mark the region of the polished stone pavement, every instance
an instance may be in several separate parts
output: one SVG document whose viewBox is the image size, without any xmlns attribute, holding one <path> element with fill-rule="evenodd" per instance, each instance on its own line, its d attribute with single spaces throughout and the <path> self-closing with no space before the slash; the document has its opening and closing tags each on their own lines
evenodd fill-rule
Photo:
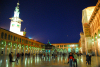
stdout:
<svg viewBox="0 0 100 67">
<path fill-rule="evenodd" d="M 31 57 L 25 56 L 22 58 L 20 57 L 17 64 L 17 62 L 9 62 L 9 57 L 7 56 L 0 56 L 0 67 L 69 67 L 69 64 L 67 64 L 68 60 L 68 56 L 62 57 L 64 56 L 59 56 L 56 58 L 49 57 L 48 59 L 48 57 L 42 58 L 38 56 L 37 57 L 35 56 L 36 57 L 30 56 Z M 82 56 L 77 59 L 78 65 L 78 67 L 100 67 L 99 64 L 100 66 L 100 57 L 94 56 L 92 56 L 92 60 L 91 65 L 86 65 L 86 59 L 85 55 Z M 16 58 L 16 56 L 14 56 L 13 60 L 17 59 Z"/>
</svg>

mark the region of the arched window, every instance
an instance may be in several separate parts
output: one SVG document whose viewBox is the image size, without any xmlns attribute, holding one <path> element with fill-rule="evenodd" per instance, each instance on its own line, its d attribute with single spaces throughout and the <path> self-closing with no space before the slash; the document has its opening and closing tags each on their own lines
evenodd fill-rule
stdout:
<svg viewBox="0 0 100 67">
<path fill-rule="evenodd" d="M 14 42 L 15 40 L 15 35 L 14 37 Z"/>
<path fill-rule="evenodd" d="M 7 34 L 5 32 L 5 39 L 7 39 Z"/>
<path fill-rule="evenodd" d="M 16 36 L 16 40 L 17 42 L 17 38 Z"/>
<path fill-rule="evenodd" d="M 20 39 L 20 44 L 21 42 L 21 37 Z"/>
<path fill-rule="evenodd" d="M 4 35 L 3 31 L 1 34 L 1 38 L 3 39 Z"/>
<path fill-rule="evenodd" d="M 11 40 L 13 40 L 13 36 L 11 34 Z"/>
<path fill-rule="evenodd" d="M 8 40 L 10 40 L 10 35 L 8 35 Z"/>
</svg>

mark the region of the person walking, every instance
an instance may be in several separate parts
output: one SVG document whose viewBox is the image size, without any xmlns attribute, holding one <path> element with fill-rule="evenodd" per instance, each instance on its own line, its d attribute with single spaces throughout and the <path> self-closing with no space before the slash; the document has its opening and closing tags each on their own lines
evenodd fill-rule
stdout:
<svg viewBox="0 0 100 67">
<path fill-rule="evenodd" d="M 72 67 L 72 62 L 74 61 L 74 57 L 73 57 L 72 53 L 70 53 L 68 58 L 68 62 L 70 65 L 70 67 Z"/>
<path fill-rule="evenodd" d="M 18 64 L 19 55 L 20 56 L 18 52 L 17 54 L 17 57 L 16 60 Z"/>
<path fill-rule="evenodd" d="M 76 66 L 73 67 L 77 67 L 77 55 L 75 52 L 73 56 L 74 56 L 74 66 L 76 63 Z"/>
</svg>

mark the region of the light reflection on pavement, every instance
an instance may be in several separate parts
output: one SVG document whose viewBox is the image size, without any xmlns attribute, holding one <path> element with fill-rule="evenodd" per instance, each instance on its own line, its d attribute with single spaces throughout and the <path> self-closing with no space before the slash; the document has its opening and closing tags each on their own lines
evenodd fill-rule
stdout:
<svg viewBox="0 0 100 67">
<path fill-rule="evenodd" d="M 19 58 L 18 63 L 15 61 L 16 57 L 16 55 L 13 59 L 15 62 L 9 62 L 9 56 L 0 56 L 0 67 L 69 67 L 69 64 L 67 64 L 68 60 L 68 56 L 62 57 L 64 56 L 58 56 L 57 58 L 49 57 L 44 57 L 44 58 L 37 56 L 38 57 L 34 56 L 36 57 L 30 56 L 31 57 L 27 56 L 22 57 L 24 58 L 21 57 Z M 82 56 L 77 59 L 78 65 L 78 67 L 99 67 L 100 61 L 100 57 L 92 56 L 92 58 L 91 65 L 86 65 L 86 59 L 85 55 L 83 56 Z"/>
</svg>

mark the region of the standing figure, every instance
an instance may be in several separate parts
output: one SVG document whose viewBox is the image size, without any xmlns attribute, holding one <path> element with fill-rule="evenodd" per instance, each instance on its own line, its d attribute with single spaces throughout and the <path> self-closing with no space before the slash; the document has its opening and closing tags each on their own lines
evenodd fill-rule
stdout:
<svg viewBox="0 0 100 67">
<path fill-rule="evenodd" d="M 75 52 L 73 56 L 74 56 L 74 63 L 76 63 L 76 67 L 77 67 L 77 54 Z"/>
<path fill-rule="evenodd" d="M 89 55 L 89 63 L 91 66 L 91 55 Z"/>
<path fill-rule="evenodd" d="M 16 60 L 18 64 L 19 55 L 20 56 L 18 52 L 17 54 L 17 57 Z"/>
<path fill-rule="evenodd" d="M 23 59 L 24 53 L 22 51 L 21 61 L 23 61 Z"/>
<path fill-rule="evenodd" d="M 12 62 L 11 53 L 9 53 L 9 57 L 11 63 Z"/>
<path fill-rule="evenodd" d="M 70 53 L 68 58 L 68 62 L 70 65 L 70 67 L 72 67 L 72 62 L 74 61 L 74 57 L 73 57 L 72 53 Z"/>
<path fill-rule="evenodd" d="M 89 55 L 87 53 L 86 58 L 86 65 L 88 63 L 89 65 Z"/>
</svg>

